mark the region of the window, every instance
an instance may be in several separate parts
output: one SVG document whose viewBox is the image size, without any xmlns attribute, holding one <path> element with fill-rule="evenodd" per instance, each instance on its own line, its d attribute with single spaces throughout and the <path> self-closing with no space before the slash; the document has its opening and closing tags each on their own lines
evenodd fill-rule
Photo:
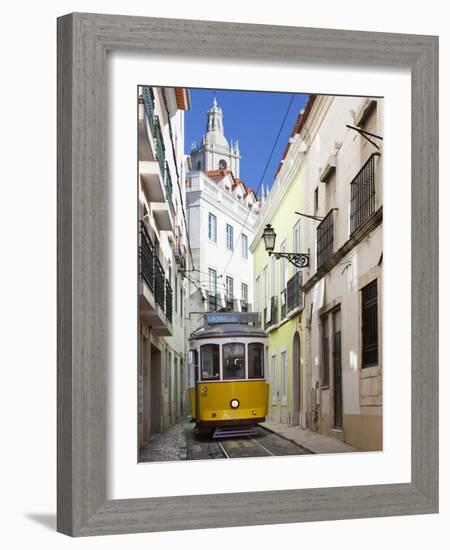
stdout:
<svg viewBox="0 0 450 550">
<path fill-rule="evenodd" d="M 223 351 L 223 380 L 238 379 L 245 379 L 245 344 L 241 343 L 231 343 L 222 345 Z"/>
<path fill-rule="evenodd" d="M 208 268 L 209 280 L 209 309 L 213 311 L 217 310 L 217 273 L 214 269 Z"/>
<path fill-rule="evenodd" d="M 280 290 L 284 290 L 286 287 L 286 274 L 287 266 L 285 258 L 280 259 Z M 281 253 L 286 251 L 286 240 L 284 240 L 281 244 L 280 249 Z"/>
<path fill-rule="evenodd" d="M 227 309 L 233 309 L 233 298 L 234 294 L 233 289 L 233 278 L 228 276 L 226 276 L 226 305 Z"/>
<path fill-rule="evenodd" d="M 232 251 L 233 249 L 233 228 L 231 225 L 227 224 L 226 225 L 226 243 L 227 249 Z"/>
<path fill-rule="evenodd" d="M 227 167 L 227 162 L 223 159 L 222 158 L 219 162 L 219 168 L 222 169 L 226 169 Z"/>
<path fill-rule="evenodd" d="M 227 297 L 232 299 L 233 297 L 233 278 L 228 276 L 226 278 L 226 289 Z"/>
<path fill-rule="evenodd" d="M 281 353 L 281 398 L 283 403 L 286 404 L 287 402 L 287 390 L 288 382 L 287 365 L 287 351 L 285 351 Z"/>
<path fill-rule="evenodd" d="M 254 307 L 255 311 L 260 311 L 260 288 L 261 284 L 260 277 L 259 275 L 256 279 L 255 284 L 255 290 Z"/>
<path fill-rule="evenodd" d="M 319 206 L 319 190 L 317 186 L 314 192 L 314 215 L 316 215 L 318 214 Z"/>
<path fill-rule="evenodd" d="M 248 302 L 248 285 L 244 283 L 241 283 L 241 300 L 246 303 Z"/>
<path fill-rule="evenodd" d="M 214 242 L 217 242 L 217 220 L 216 216 L 210 213 L 208 215 L 208 239 Z"/>
<path fill-rule="evenodd" d="M 199 172 L 201 169 L 201 161 L 197 161 L 197 163 L 196 167 Z"/>
<path fill-rule="evenodd" d="M 276 379 L 276 354 L 271 357 L 270 379 L 270 383 L 272 394 L 272 402 L 276 402 L 277 398 Z"/>
<path fill-rule="evenodd" d="M 272 297 L 276 295 L 276 261 L 275 256 L 271 256 L 271 295 Z"/>
<path fill-rule="evenodd" d="M 329 339 L 328 320 L 328 316 L 324 316 L 321 321 L 321 332 L 322 344 L 321 348 L 322 358 L 321 383 L 322 386 L 329 386 Z"/>
<path fill-rule="evenodd" d="M 298 253 L 300 253 L 300 222 L 298 221 L 293 228 L 293 252 Z M 300 268 L 296 267 L 294 267 L 294 273 L 300 271 Z"/>
<path fill-rule="evenodd" d="M 251 379 L 264 378 L 264 363 L 263 359 L 264 353 L 264 345 L 261 343 L 249 343 L 248 346 L 248 378 Z"/>
<path fill-rule="evenodd" d="M 220 348 L 218 344 L 208 344 L 201 347 L 201 376 L 202 380 L 218 380 L 220 377 Z"/>
<path fill-rule="evenodd" d="M 175 312 L 178 312 L 178 276 L 179 275 L 175 274 L 175 279 L 174 300 Z"/>
<path fill-rule="evenodd" d="M 268 297 L 268 281 L 267 270 L 267 266 L 265 266 L 263 272 L 263 305 L 265 309 L 267 307 Z"/>
<path fill-rule="evenodd" d="M 241 240 L 242 246 L 242 257 L 246 259 L 248 258 L 248 238 L 246 235 L 242 234 L 242 242 Z"/>
<path fill-rule="evenodd" d="M 362 307 L 362 368 L 378 365 L 378 323 L 377 300 L 377 280 L 375 280 L 361 290 L 362 300 L 361 299 Z"/>
<path fill-rule="evenodd" d="M 217 274 L 216 270 L 210 268 L 208 271 L 209 273 L 209 292 L 215 294 L 216 294 L 217 288 Z"/>
</svg>

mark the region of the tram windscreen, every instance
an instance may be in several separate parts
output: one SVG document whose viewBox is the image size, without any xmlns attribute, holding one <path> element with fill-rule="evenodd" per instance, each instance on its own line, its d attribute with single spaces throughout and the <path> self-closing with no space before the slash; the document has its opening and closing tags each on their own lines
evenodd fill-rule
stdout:
<svg viewBox="0 0 450 550">
<path fill-rule="evenodd" d="M 218 380 L 220 377 L 220 351 L 219 345 L 215 344 L 207 344 L 201 347 L 201 361 L 202 359 L 201 372 L 202 380 Z"/>
<path fill-rule="evenodd" d="M 223 345 L 223 380 L 238 379 L 245 379 L 245 345 L 242 343 L 231 343 Z"/>
<path fill-rule="evenodd" d="M 250 343 L 248 346 L 248 375 L 249 379 L 264 378 L 264 362 L 263 364 L 264 345 L 260 343 Z"/>
</svg>

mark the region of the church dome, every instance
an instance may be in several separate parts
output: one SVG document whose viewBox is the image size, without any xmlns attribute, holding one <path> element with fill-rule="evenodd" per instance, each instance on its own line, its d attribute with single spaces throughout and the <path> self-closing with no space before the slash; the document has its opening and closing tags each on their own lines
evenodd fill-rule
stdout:
<svg viewBox="0 0 450 550">
<path fill-rule="evenodd" d="M 223 133 L 217 130 L 211 130 L 206 134 L 205 139 L 207 146 L 214 147 L 225 148 L 228 152 L 229 146 L 228 142 Z"/>
</svg>

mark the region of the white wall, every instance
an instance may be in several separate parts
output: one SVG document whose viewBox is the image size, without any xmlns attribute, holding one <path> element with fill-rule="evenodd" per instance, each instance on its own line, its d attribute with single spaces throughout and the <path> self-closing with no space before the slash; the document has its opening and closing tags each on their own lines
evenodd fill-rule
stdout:
<svg viewBox="0 0 450 550">
<path fill-rule="evenodd" d="M 442 491 L 440 516 L 425 516 L 225 529 L 203 531 L 149 534 L 71 540 L 54 532 L 56 459 L 55 454 L 56 373 L 55 369 L 56 313 L 55 275 L 56 153 L 55 123 L 56 63 L 56 16 L 73 11 L 85 11 L 153 16 L 239 21 L 257 23 L 415 33 L 441 34 L 441 127 L 450 119 L 450 34 L 445 2 L 430 0 L 426 5 L 416 0 L 407 5 L 380 0 L 370 12 L 357 0 L 336 3 L 332 0 L 322 0 L 319 10 L 317 3 L 293 3 L 288 0 L 280 0 L 256 11 L 252 3 L 229 0 L 224 11 L 222 2 L 215 4 L 206 0 L 188 3 L 179 0 L 163 3 L 111 0 L 106 4 L 98 0 L 28 2 L 6 3 L 3 10 L 1 105 L 8 107 L 2 111 L 2 196 L 0 217 L 2 245 L 1 295 L 3 336 L 1 349 L 2 381 L 1 415 L 2 421 L 2 542 L 6 548 L 45 548 L 49 550 L 71 548 L 139 548 L 150 545 L 155 549 L 241 548 L 250 543 L 269 549 L 291 540 L 306 548 L 354 548 L 364 546 L 365 550 L 390 548 L 399 541 L 410 550 L 421 549 L 430 546 L 443 547 L 439 540 L 448 540 L 448 524 L 450 517 L 448 423 L 441 422 L 441 469 Z M 443 128 L 440 145 L 443 160 L 450 146 L 450 136 Z M 450 199 L 449 187 L 443 184 L 440 199 L 443 215 Z M 31 241 L 27 249 L 27 266 L 34 265 L 34 271 L 20 269 L 24 259 L 24 243 Z M 441 387 L 447 387 L 450 380 L 449 369 L 441 368 Z M 442 235 L 450 234 L 450 217 L 442 215 Z M 449 247 L 443 247 L 442 271 L 449 267 Z M 25 134 L 36 136 L 24 146 L 24 128 L 32 124 L 36 129 Z M 449 399 L 441 403 L 441 418 L 450 416 Z M 449 306 L 449 285 L 442 285 L 441 300 Z M 442 335 L 449 329 L 448 317 L 442 317 Z M 21 177 L 26 167 L 33 166 L 34 171 Z"/>
</svg>

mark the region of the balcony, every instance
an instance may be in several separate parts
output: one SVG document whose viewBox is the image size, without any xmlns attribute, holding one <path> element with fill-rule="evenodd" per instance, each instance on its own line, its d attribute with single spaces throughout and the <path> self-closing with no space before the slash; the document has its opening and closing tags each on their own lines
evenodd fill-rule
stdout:
<svg viewBox="0 0 450 550">
<path fill-rule="evenodd" d="M 151 87 L 143 87 L 143 94 L 139 101 L 138 140 L 139 161 L 156 161 L 156 152 L 153 140 L 153 129 L 155 109 L 154 102 L 154 95 Z"/>
<path fill-rule="evenodd" d="M 333 252 L 334 230 L 334 210 L 332 209 L 320 223 L 317 228 L 317 270 L 332 256 Z"/>
<path fill-rule="evenodd" d="M 267 329 L 274 325 L 278 322 L 278 303 L 277 296 L 272 296 L 270 302 L 269 307 L 264 308 L 264 328 Z"/>
<path fill-rule="evenodd" d="M 164 271 L 156 254 L 155 249 L 149 233 L 144 223 L 140 221 L 139 240 L 139 309 L 141 318 L 145 323 L 149 325 L 156 334 L 168 336 L 172 334 L 172 290 L 169 283 L 165 278 Z"/>
<path fill-rule="evenodd" d="M 350 234 L 353 234 L 360 226 L 366 222 L 375 211 L 375 159 L 380 153 L 373 153 L 369 158 L 355 177 L 351 183 L 350 220 Z"/>
<path fill-rule="evenodd" d="M 303 302 L 302 279 L 302 272 L 298 271 L 292 278 L 288 280 L 287 284 L 286 293 L 286 304 L 287 316 L 294 311 L 303 309 Z"/>
<path fill-rule="evenodd" d="M 241 312 L 248 312 L 249 310 L 249 305 L 247 301 L 241 300 L 240 303 L 241 308 Z"/>
</svg>

